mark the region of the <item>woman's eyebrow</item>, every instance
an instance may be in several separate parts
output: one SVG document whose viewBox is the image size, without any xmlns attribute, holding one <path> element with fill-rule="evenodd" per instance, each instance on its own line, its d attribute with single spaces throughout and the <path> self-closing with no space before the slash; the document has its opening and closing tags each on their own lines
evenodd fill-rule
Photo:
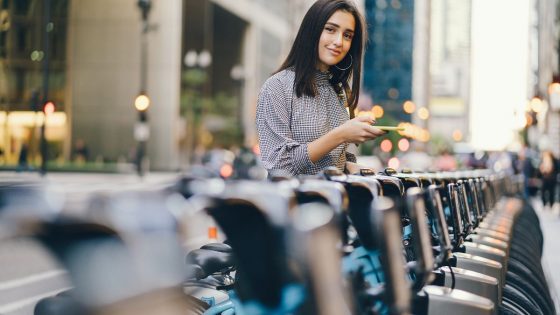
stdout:
<svg viewBox="0 0 560 315">
<path fill-rule="evenodd" d="M 328 22 L 325 24 L 332 26 L 337 27 L 335 28 L 339 28 L 341 27 L 337 24 L 332 22 Z M 352 29 L 346 29 L 345 31 L 351 32 L 354 33 L 354 30 Z"/>
</svg>

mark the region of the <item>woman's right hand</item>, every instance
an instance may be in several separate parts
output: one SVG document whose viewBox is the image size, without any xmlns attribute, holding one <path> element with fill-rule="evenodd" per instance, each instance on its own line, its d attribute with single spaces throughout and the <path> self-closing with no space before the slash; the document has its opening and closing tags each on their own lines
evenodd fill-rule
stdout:
<svg viewBox="0 0 560 315">
<path fill-rule="evenodd" d="M 362 143 L 368 140 L 372 140 L 382 135 L 386 134 L 386 132 L 376 128 L 371 124 L 375 123 L 375 120 L 369 116 L 358 116 L 348 121 L 336 128 L 341 137 L 343 142 L 352 143 Z"/>
</svg>

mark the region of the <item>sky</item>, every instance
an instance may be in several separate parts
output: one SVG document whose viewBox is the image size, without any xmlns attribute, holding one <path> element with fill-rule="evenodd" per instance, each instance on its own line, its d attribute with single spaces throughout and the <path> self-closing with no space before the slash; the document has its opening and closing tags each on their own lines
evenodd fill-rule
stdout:
<svg viewBox="0 0 560 315">
<path fill-rule="evenodd" d="M 493 150 L 500 150 L 506 148 L 514 139 L 515 132 L 519 129 L 519 120 L 515 119 L 514 112 L 523 110 L 528 99 L 528 84 L 530 60 L 529 55 L 529 28 L 530 0 L 472 0 L 472 51 L 471 104 L 470 118 L 472 146 L 478 149 Z"/>
</svg>

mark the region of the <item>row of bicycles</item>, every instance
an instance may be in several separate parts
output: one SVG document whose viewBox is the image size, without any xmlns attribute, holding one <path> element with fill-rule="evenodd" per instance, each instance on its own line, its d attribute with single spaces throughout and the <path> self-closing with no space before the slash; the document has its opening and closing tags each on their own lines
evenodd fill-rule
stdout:
<svg viewBox="0 0 560 315">
<path fill-rule="evenodd" d="M 224 315 L 345 314 L 469 314 L 557 314 L 541 265 L 543 239 L 537 215 L 519 193 L 524 179 L 513 175 L 482 170 L 432 173 L 386 170 L 378 173 L 364 168 L 359 174 L 347 175 L 335 169 L 327 169 L 317 175 L 292 178 L 277 177 L 269 181 L 251 180 L 225 180 L 218 177 L 187 174 L 163 189 L 96 194 L 91 197 L 86 212 L 71 215 L 61 210 L 48 188 L 38 183 L 16 182 L 0 183 L 0 237 L 34 237 L 58 258 L 69 274 L 74 288 L 37 302 L 34 314 L 220 314 Z M 223 238 L 191 251 L 184 245 L 205 223 L 216 224 Z"/>
</svg>

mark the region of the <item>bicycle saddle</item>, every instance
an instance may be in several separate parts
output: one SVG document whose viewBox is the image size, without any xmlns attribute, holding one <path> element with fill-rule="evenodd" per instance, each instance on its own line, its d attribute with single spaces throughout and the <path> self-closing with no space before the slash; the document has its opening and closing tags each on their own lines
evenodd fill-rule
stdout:
<svg viewBox="0 0 560 315">
<path fill-rule="evenodd" d="M 189 252 L 186 259 L 189 266 L 189 268 L 196 279 L 203 279 L 214 273 L 234 266 L 234 258 L 232 252 L 224 252 L 208 249 L 197 249 Z"/>
<path fill-rule="evenodd" d="M 213 251 L 225 253 L 231 253 L 233 252 L 232 248 L 228 244 L 222 243 L 208 243 L 210 244 L 206 244 L 200 247 L 200 249 L 212 250 Z"/>
</svg>

